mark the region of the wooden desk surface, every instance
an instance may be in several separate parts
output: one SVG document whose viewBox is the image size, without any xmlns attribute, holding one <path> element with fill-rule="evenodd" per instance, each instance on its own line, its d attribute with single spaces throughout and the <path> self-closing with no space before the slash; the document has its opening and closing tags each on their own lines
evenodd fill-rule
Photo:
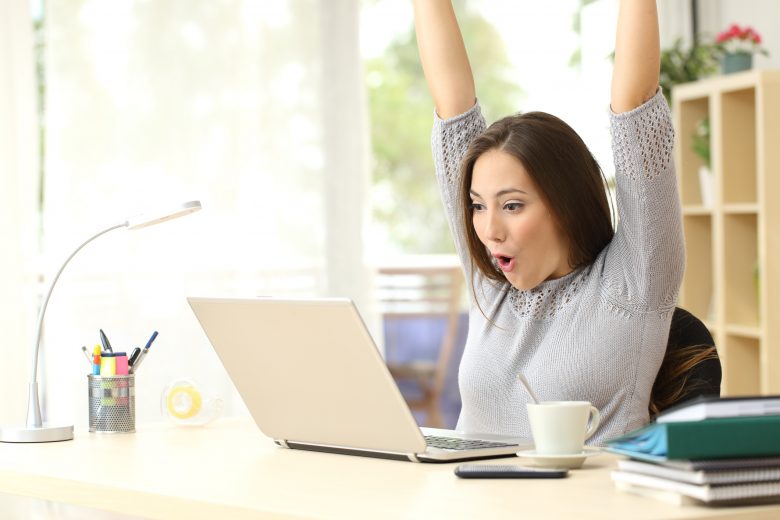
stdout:
<svg viewBox="0 0 780 520">
<path fill-rule="evenodd" d="M 74 441 L 44 444 L 0 444 L 0 491 L 153 518 L 223 519 L 264 518 L 506 518 L 559 519 L 563 518 L 680 519 L 701 518 L 770 520 L 780 518 L 780 505 L 713 509 L 696 506 L 678 506 L 617 491 L 608 475 L 615 466 L 615 456 L 604 454 L 589 458 L 584 467 L 559 480 L 461 480 L 453 475 L 454 464 L 424 464 L 280 449 L 258 431 L 250 419 L 223 419 L 206 428 L 182 428 L 163 424 L 140 426 L 134 435 L 100 435 L 77 431 Z M 514 463 L 516 459 L 497 459 L 489 463 Z"/>
</svg>

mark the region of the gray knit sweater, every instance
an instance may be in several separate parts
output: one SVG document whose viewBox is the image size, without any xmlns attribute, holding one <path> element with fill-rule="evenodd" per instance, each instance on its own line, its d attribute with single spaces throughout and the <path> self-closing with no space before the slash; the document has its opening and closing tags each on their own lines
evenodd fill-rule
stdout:
<svg viewBox="0 0 780 520">
<path fill-rule="evenodd" d="M 528 291 L 517 290 L 507 282 L 495 283 L 477 274 L 475 285 L 482 310 L 496 325 L 491 324 L 472 302 L 469 317 L 469 332 L 459 372 L 462 407 L 457 429 L 531 437 L 525 408 L 529 398 L 516 379 L 518 372 L 524 372 L 541 400 L 588 400 L 602 412 L 601 426 L 588 443 L 597 444 L 647 423 L 650 392 L 665 351 L 669 328 L 684 268 L 683 234 L 672 153 L 674 134 L 668 105 L 659 91 L 650 101 L 625 114 L 610 113 L 613 151 L 617 184 L 617 211 L 621 218 L 614 237 L 593 263 L 559 279 L 547 281 Z M 457 199 L 461 160 L 472 139 L 486 128 L 478 104 L 467 112 L 446 120 L 435 117 L 432 139 L 434 160 L 445 208 L 468 281 L 471 271 Z"/>
</svg>

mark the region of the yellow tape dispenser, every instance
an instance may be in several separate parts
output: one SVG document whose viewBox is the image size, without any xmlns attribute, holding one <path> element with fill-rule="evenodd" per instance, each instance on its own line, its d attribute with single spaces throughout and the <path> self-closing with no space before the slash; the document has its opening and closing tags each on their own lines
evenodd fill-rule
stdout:
<svg viewBox="0 0 780 520">
<path fill-rule="evenodd" d="M 161 394 L 161 414 L 177 424 L 188 425 L 204 425 L 218 417 L 221 413 L 223 405 L 222 399 L 215 397 L 204 398 L 201 388 L 195 381 L 188 379 L 177 379 L 168 384 Z"/>
</svg>

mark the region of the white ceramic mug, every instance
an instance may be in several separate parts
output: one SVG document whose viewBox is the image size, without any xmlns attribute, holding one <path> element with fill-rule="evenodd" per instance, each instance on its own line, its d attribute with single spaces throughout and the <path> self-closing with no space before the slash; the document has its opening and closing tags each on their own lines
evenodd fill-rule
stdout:
<svg viewBox="0 0 780 520">
<path fill-rule="evenodd" d="M 584 442 L 594 434 L 600 422 L 600 415 L 598 409 L 585 401 L 551 401 L 537 404 L 533 403 L 527 403 L 528 414 L 536 452 L 541 455 L 556 455 L 577 454 L 582 452 Z"/>
</svg>

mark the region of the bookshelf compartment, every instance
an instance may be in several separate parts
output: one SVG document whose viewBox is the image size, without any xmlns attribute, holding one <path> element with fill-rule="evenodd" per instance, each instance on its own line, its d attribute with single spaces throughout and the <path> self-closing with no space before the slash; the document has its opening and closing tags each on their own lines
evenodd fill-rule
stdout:
<svg viewBox="0 0 780 520">
<path fill-rule="evenodd" d="M 683 219 L 683 224 L 686 241 L 685 278 L 680 291 L 680 304 L 699 319 L 709 321 L 715 321 L 715 310 L 713 304 L 712 282 L 713 278 L 712 263 L 712 218 L 705 215 L 686 215 Z"/>
<path fill-rule="evenodd" d="M 703 206 L 704 202 L 699 175 L 699 169 L 706 164 L 693 150 L 693 140 L 698 124 L 704 119 L 709 117 L 709 99 L 705 97 L 686 101 L 680 103 L 678 109 L 680 113 L 678 128 L 678 140 L 680 163 L 677 168 L 680 179 L 680 195 L 683 206 Z"/>
<path fill-rule="evenodd" d="M 683 220 L 686 246 L 686 268 L 684 282 L 681 289 L 680 299 L 681 305 L 694 315 L 705 321 L 715 321 L 715 311 L 713 303 L 713 259 L 712 236 L 712 217 L 705 215 L 686 215 Z"/>
<path fill-rule="evenodd" d="M 759 308 L 757 288 L 758 242 L 757 216 L 749 214 L 726 214 L 724 218 L 724 236 L 725 302 L 725 320 L 727 324 L 748 327 L 757 327 L 759 323 Z"/>
<path fill-rule="evenodd" d="M 751 88 L 723 93 L 721 101 L 720 139 L 716 141 L 721 152 L 721 167 L 723 182 L 722 196 L 724 204 L 747 203 L 757 203 L 756 148 L 756 109 L 755 90 Z"/>
<path fill-rule="evenodd" d="M 757 395 L 761 393 L 761 389 L 759 340 L 742 336 L 727 334 L 725 345 L 717 347 L 720 356 L 723 371 L 722 394 L 730 396 L 747 395 Z"/>
</svg>

